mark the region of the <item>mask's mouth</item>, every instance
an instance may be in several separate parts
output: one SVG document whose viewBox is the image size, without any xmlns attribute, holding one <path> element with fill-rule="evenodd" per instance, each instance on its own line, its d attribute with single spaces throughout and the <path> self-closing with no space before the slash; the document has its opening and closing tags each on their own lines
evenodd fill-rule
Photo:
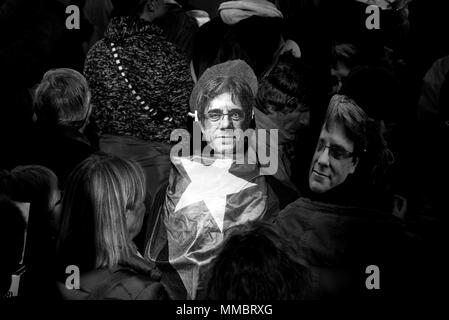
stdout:
<svg viewBox="0 0 449 320">
<path fill-rule="evenodd" d="M 318 171 L 314 169 L 313 171 L 312 169 L 312 172 L 321 177 L 329 178 L 329 175 L 327 175 Z"/>
</svg>

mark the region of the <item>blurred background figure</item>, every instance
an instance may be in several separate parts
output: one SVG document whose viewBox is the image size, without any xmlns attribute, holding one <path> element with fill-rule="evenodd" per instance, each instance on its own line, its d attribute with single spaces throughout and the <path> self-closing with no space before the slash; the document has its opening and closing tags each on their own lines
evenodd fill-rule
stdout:
<svg viewBox="0 0 449 320">
<path fill-rule="evenodd" d="M 11 285 L 12 275 L 19 267 L 19 264 L 22 258 L 22 253 L 24 242 L 24 235 L 26 224 L 21 212 L 19 208 L 8 198 L 0 193 L 0 243 L 2 255 L 3 257 L 0 266 L 0 299 L 6 298 Z"/>
<path fill-rule="evenodd" d="M 290 245 L 285 239 L 281 237 L 273 225 L 267 222 L 257 221 L 238 226 L 229 230 L 216 256 L 209 267 L 205 277 L 206 289 L 200 298 L 211 300 L 300 300 L 304 298 L 310 284 L 308 270 Z"/>
<path fill-rule="evenodd" d="M 23 261 L 27 271 L 21 279 L 20 290 L 20 296 L 26 298 L 41 299 L 53 299 L 57 297 L 57 292 L 54 284 L 55 268 L 54 270 L 55 241 L 59 226 L 59 218 L 61 195 L 58 185 L 58 178 L 50 169 L 37 165 L 18 166 L 9 172 L 3 170 L 0 175 L 0 193 L 4 194 L 14 201 L 20 203 L 29 203 L 29 209 L 27 223 L 27 231 Z"/>
<path fill-rule="evenodd" d="M 28 138 L 28 143 L 24 147 L 28 148 L 27 157 L 21 160 L 21 164 L 39 164 L 47 167 L 54 171 L 59 178 L 60 188 L 64 190 L 64 185 L 71 171 L 83 160 L 97 150 L 98 138 L 94 133 L 87 137 L 90 117 L 92 110 L 90 89 L 84 76 L 76 70 L 64 68 L 50 70 L 45 73 L 41 81 L 36 87 L 34 93 L 34 100 L 35 124 L 32 132 Z"/>
<path fill-rule="evenodd" d="M 311 116 L 316 121 L 316 111 L 319 106 L 316 99 L 316 80 L 310 67 L 304 63 L 303 59 L 297 58 L 289 51 L 280 56 L 271 70 L 260 81 L 254 110 L 256 129 L 276 129 L 278 133 L 278 149 L 279 161 L 278 170 L 274 177 L 290 186 L 292 182 L 297 184 L 299 179 L 298 175 L 302 167 L 309 165 L 310 161 L 306 155 L 310 153 L 308 145 L 315 142 L 310 141 L 311 131 Z M 307 165 L 302 163 L 307 161 Z"/>
<path fill-rule="evenodd" d="M 218 16 L 201 26 L 195 40 L 192 63 L 192 71 L 194 79 L 199 79 L 204 71 L 213 65 L 236 59 L 243 59 L 254 71 L 258 79 L 273 62 L 277 52 L 283 43 L 282 32 L 283 15 L 273 2 L 265 0 L 246 0 L 244 1 L 229 1 L 221 3 L 218 12 Z"/>
<path fill-rule="evenodd" d="M 190 60 L 192 56 L 194 39 L 199 29 L 200 23 L 205 18 L 197 13 L 206 13 L 205 11 L 197 10 L 193 10 L 193 12 L 182 6 L 179 2 L 172 0 L 164 0 L 165 6 L 165 14 L 161 17 L 155 19 L 155 22 L 163 31 L 164 36 L 172 43 L 180 48 L 188 60 Z"/>
<path fill-rule="evenodd" d="M 87 40 L 91 31 L 90 25 L 80 17 L 82 28 L 70 30 L 66 28 L 65 21 L 68 16 L 65 12 L 66 8 L 70 1 L 48 0 L 27 1 L 23 0 L 1 0 L 0 5 L 0 66 L 2 73 L 0 81 L 0 94 L 2 98 L 0 112 L 0 141 L 4 151 L 0 160 L 0 167 L 10 169 L 20 164 L 18 161 L 26 154 L 27 148 L 22 145 L 28 141 L 32 122 L 32 88 L 41 78 L 43 73 L 52 68 L 70 68 L 82 71 L 85 56 L 83 52 L 83 45 Z"/>
</svg>

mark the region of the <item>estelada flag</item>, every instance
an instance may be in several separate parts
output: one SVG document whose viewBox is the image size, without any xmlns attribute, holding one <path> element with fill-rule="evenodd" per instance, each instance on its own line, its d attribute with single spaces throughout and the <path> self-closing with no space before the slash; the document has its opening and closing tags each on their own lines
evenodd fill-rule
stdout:
<svg viewBox="0 0 449 320">
<path fill-rule="evenodd" d="M 239 225 L 251 220 L 266 218 L 277 210 L 277 198 L 271 191 L 266 182 L 265 176 L 261 175 L 257 164 L 238 164 L 232 159 L 212 159 L 199 156 L 171 157 L 172 167 L 164 203 L 158 211 L 152 234 L 147 245 L 145 256 L 159 267 L 163 274 L 162 280 L 172 297 L 176 299 L 195 299 L 200 281 L 207 266 L 215 256 L 218 246 L 222 243 L 225 231 L 234 226 Z"/>
</svg>

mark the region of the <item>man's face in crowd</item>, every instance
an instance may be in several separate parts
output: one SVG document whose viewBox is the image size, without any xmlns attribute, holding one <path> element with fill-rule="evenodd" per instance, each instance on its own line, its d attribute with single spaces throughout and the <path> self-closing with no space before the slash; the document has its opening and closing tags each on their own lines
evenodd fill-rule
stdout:
<svg viewBox="0 0 449 320">
<path fill-rule="evenodd" d="M 236 141 L 240 138 L 238 136 L 234 136 L 234 130 L 239 129 L 243 131 L 246 129 L 245 120 L 245 114 L 243 108 L 232 101 L 231 93 L 223 93 L 214 98 L 206 108 L 204 114 L 203 131 L 206 140 L 216 153 L 223 154 L 232 154 L 236 145 Z"/>
<path fill-rule="evenodd" d="M 357 164 L 353 157 L 354 145 L 346 136 L 344 129 L 340 123 L 334 123 L 328 126 L 329 131 L 323 126 L 311 165 L 309 176 L 309 186 L 312 191 L 318 193 L 324 193 L 341 184 L 345 181 L 347 177 L 355 171 Z"/>
</svg>

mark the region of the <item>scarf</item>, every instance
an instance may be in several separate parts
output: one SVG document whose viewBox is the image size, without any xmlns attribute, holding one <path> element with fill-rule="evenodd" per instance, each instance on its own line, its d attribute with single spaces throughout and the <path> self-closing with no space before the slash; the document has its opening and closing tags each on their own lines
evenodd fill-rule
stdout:
<svg viewBox="0 0 449 320">
<path fill-rule="evenodd" d="M 266 0 L 243 0 L 239 1 L 230 1 L 222 3 L 219 8 L 218 11 L 224 23 L 228 25 L 233 25 L 245 19 L 254 15 L 262 17 L 279 18 L 283 18 L 282 12 L 278 10 L 275 5 L 270 2 Z"/>
</svg>

